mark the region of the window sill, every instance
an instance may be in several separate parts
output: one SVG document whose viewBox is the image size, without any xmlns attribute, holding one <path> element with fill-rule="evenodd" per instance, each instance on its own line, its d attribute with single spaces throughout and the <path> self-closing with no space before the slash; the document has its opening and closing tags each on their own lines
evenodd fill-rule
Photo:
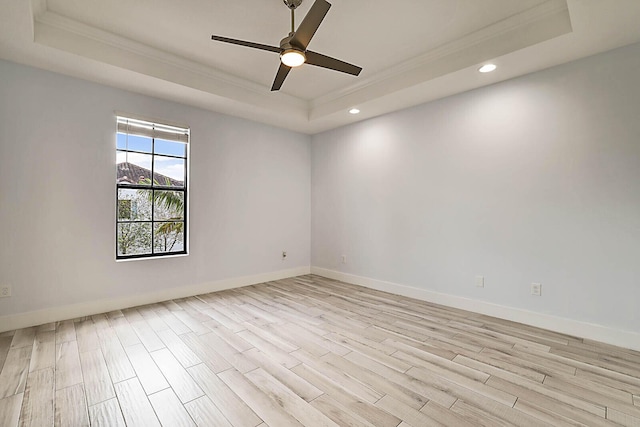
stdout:
<svg viewBox="0 0 640 427">
<path fill-rule="evenodd" d="M 189 253 L 181 253 L 177 254 L 168 255 L 152 256 L 141 257 L 123 258 L 116 258 L 115 260 L 117 263 L 122 262 L 143 261 L 146 260 L 154 260 L 172 258 L 186 257 L 189 256 Z"/>
</svg>

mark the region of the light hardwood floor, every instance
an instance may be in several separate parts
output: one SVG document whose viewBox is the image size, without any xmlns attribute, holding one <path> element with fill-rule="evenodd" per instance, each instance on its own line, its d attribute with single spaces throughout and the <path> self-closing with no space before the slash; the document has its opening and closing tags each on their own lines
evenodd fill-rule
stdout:
<svg viewBox="0 0 640 427">
<path fill-rule="evenodd" d="M 640 353 L 493 318 L 329 280 L 316 276 L 305 276 L 38 326 L 0 334 L 0 426 L 232 426 L 236 427 L 331 426 L 496 426 L 505 425 L 598 426 L 615 425 L 640 426 Z"/>
</svg>

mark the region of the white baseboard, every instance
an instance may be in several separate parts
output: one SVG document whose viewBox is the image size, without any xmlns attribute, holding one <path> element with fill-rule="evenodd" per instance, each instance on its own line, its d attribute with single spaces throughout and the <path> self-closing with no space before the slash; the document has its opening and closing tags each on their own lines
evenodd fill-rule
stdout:
<svg viewBox="0 0 640 427">
<path fill-rule="evenodd" d="M 189 286 L 166 289 L 151 293 L 134 295 L 118 298 L 86 302 L 5 316 L 0 316 L 0 332 L 85 316 L 169 300 L 240 287 L 303 275 L 310 273 L 310 267 L 306 266 L 255 275 L 231 278 Z"/>
<path fill-rule="evenodd" d="M 561 333 L 640 351 L 640 334 L 631 331 L 621 330 L 590 323 L 525 310 L 448 294 L 440 293 L 399 284 L 312 266 L 311 273 L 321 276 L 382 291 L 482 314 L 529 325 Z"/>
</svg>

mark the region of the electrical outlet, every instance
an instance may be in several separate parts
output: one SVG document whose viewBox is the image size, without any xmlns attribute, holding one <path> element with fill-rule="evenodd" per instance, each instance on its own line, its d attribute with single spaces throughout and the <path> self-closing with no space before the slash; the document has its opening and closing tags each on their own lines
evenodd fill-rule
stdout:
<svg viewBox="0 0 640 427">
<path fill-rule="evenodd" d="M 482 276 L 476 276 L 475 280 L 476 286 L 477 287 L 483 288 L 484 286 L 484 277 Z"/>
<path fill-rule="evenodd" d="M 286 259 L 287 255 L 287 252 L 286 251 L 282 251 L 282 258 L 283 260 Z"/>
<path fill-rule="evenodd" d="M 347 259 L 346 255 L 342 255 L 341 257 L 341 261 L 344 265 L 345 264 L 347 263 Z"/>
<path fill-rule="evenodd" d="M 0 287 L 0 298 L 11 297 L 11 286 L 7 285 L 2 285 L 4 286 Z"/>
<path fill-rule="evenodd" d="M 531 294 L 535 296 L 541 296 L 541 286 L 543 286 L 539 283 L 532 283 L 531 286 Z"/>
</svg>

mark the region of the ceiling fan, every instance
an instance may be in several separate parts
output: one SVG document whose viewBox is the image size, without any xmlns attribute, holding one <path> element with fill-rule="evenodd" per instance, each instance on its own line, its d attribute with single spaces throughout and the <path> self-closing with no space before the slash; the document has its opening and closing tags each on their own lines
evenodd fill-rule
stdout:
<svg viewBox="0 0 640 427">
<path fill-rule="evenodd" d="M 291 31 L 288 36 L 281 40 L 279 47 L 212 35 L 212 40 L 279 53 L 281 62 L 272 86 L 271 91 L 279 90 L 291 69 L 300 66 L 304 63 L 353 75 L 358 76 L 363 68 L 306 49 L 308 45 L 331 6 L 326 0 L 316 0 L 296 31 L 295 26 L 295 10 L 304 0 L 282 0 L 291 12 Z"/>
</svg>

